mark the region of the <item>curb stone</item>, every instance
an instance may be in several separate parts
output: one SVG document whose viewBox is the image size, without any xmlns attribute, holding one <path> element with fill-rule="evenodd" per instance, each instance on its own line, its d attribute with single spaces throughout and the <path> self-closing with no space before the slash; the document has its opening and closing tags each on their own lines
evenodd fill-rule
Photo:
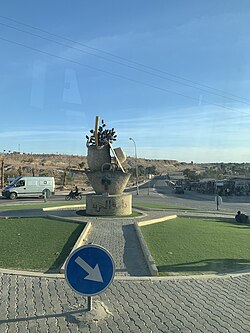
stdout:
<svg viewBox="0 0 250 333">
<path fill-rule="evenodd" d="M 60 273 L 64 273 L 65 271 L 65 266 L 68 258 L 72 252 L 81 246 L 83 246 L 85 241 L 86 241 L 87 237 L 88 234 L 90 230 L 92 225 L 91 222 L 87 222 L 87 223 L 74 246 L 64 262 L 61 268 L 60 269 Z"/>
<path fill-rule="evenodd" d="M 138 222 L 135 222 L 134 224 L 137 236 L 139 240 L 142 250 L 143 253 L 147 264 L 150 272 L 152 276 L 158 276 L 159 274 L 157 267 L 153 258 L 148 248 L 141 231 Z"/>
<path fill-rule="evenodd" d="M 87 205 L 83 204 L 77 204 L 75 205 L 66 205 L 60 206 L 50 207 L 46 207 L 41 210 L 45 211 L 49 211 L 64 210 L 78 208 L 83 208 Z"/>
</svg>

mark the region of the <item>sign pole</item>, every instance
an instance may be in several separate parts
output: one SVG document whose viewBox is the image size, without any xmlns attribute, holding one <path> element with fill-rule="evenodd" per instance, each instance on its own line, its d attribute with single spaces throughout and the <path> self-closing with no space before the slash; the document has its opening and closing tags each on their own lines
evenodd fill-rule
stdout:
<svg viewBox="0 0 250 333">
<path fill-rule="evenodd" d="M 93 297 L 89 296 L 87 298 L 88 307 L 88 311 L 91 311 L 92 309 L 92 298 Z"/>
</svg>

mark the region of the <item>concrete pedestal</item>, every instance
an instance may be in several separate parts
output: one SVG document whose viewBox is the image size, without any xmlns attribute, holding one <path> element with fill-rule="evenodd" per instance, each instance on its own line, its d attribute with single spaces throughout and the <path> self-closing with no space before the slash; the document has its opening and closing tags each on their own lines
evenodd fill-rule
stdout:
<svg viewBox="0 0 250 333">
<path fill-rule="evenodd" d="M 92 194 L 88 194 L 86 197 L 86 212 L 88 215 L 107 216 L 124 216 L 132 214 L 132 194 L 122 193 L 124 194 L 112 195 L 104 194 L 100 195 Z"/>
</svg>

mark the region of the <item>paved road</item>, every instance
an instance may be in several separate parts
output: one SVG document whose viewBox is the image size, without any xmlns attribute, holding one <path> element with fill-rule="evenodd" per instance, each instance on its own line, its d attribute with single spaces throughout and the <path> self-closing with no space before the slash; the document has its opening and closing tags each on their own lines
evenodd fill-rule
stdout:
<svg viewBox="0 0 250 333">
<path fill-rule="evenodd" d="M 150 187 L 148 190 L 148 185 L 146 184 L 141 187 L 139 196 L 135 195 L 135 190 L 133 193 L 132 189 L 128 189 L 134 194 L 133 198 L 133 202 L 149 202 L 166 204 L 176 206 L 183 206 L 189 208 L 194 208 L 202 210 L 216 210 L 216 206 L 213 195 L 206 195 L 191 191 L 185 191 L 185 195 L 181 194 L 180 195 L 173 193 L 172 188 L 168 186 L 165 180 L 155 179 L 150 182 Z M 229 197 L 223 197 L 223 203 L 220 208 L 221 212 L 222 211 L 230 212 L 235 214 L 239 210 L 246 213 L 250 215 L 250 196 L 239 197 L 239 196 Z M 38 203 L 42 203 L 44 199 L 32 198 L 20 198 L 14 201 L 10 200 L 0 197 L 0 204 L 9 204 Z M 57 192 L 56 195 L 50 198 L 49 201 L 64 202 L 64 197 L 67 191 L 62 192 Z M 81 202 L 85 203 L 85 195 Z M 78 200 L 74 202 L 79 203 Z"/>
<path fill-rule="evenodd" d="M 139 202 L 146 202 L 169 205 L 176 206 L 181 206 L 189 208 L 193 208 L 206 211 L 216 211 L 215 197 L 212 195 L 206 195 L 191 191 L 185 191 L 185 194 L 177 194 L 173 193 L 172 188 L 166 184 L 165 180 L 156 180 L 150 184 L 154 187 L 151 187 L 148 195 L 148 188 L 143 188 L 140 192 L 139 196 L 134 195 L 133 200 L 134 203 Z M 223 211 L 235 214 L 239 210 L 246 213 L 250 215 L 250 196 L 241 197 L 237 197 L 223 197 L 223 204 L 219 207 L 220 211 Z"/>
</svg>

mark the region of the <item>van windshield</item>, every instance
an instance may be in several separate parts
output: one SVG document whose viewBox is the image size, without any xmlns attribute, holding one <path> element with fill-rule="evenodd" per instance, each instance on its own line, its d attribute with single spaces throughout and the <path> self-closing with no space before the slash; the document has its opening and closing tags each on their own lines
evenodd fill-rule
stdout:
<svg viewBox="0 0 250 333">
<path fill-rule="evenodd" d="M 12 186 L 16 184 L 17 182 L 21 177 L 18 177 L 14 179 L 9 185 L 10 186 Z"/>
</svg>

